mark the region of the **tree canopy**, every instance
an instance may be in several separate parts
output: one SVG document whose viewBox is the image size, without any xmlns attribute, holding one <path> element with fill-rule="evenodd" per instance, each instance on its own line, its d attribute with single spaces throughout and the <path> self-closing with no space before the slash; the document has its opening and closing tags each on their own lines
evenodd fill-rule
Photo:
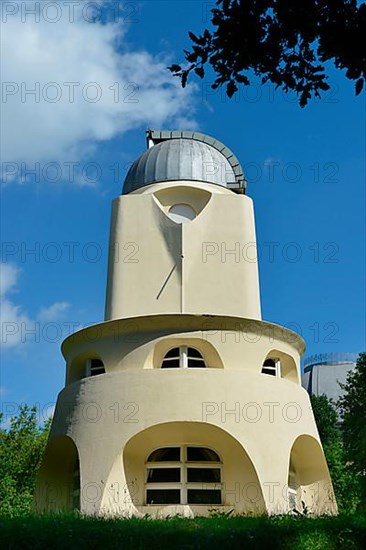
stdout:
<svg viewBox="0 0 366 550">
<path fill-rule="evenodd" d="M 342 426 L 343 438 L 346 456 L 350 467 L 360 479 L 364 500 L 364 506 L 366 507 L 366 426 L 365 418 L 366 404 L 366 353 L 361 353 L 357 361 L 355 368 L 349 371 L 346 382 L 343 387 L 346 393 L 340 400 L 339 405 L 341 416 L 343 421 Z"/>
<path fill-rule="evenodd" d="M 359 485 L 358 478 L 352 470 L 348 467 L 345 455 L 345 450 L 343 445 L 341 432 L 339 428 L 339 421 L 336 409 L 336 405 L 324 394 L 320 396 L 312 395 L 310 399 L 320 437 L 328 465 L 335 493 L 339 511 L 348 512 L 354 511 L 359 504 Z"/>
<path fill-rule="evenodd" d="M 329 89 L 327 70 L 329 62 L 339 69 L 345 70 L 345 76 L 355 82 L 355 91 L 358 95 L 363 89 L 366 76 L 366 4 L 351 0 L 217 0 L 217 6 L 211 10 L 211 21 L 213 29 L 204 29 L 200 35 L 189 32 L 192 45 L 191 50 L 184 50 L 186 65 L 174 64 L 168 68 L 175 75 L 181 78 L 182 86 L 185 87 L 189 76 L 192 72 L 203 79 L 208 65 L 215 71 L 215 79 L 211 86 L 214 90 L 223 85 L 229 98 L 238 91 L 240 85 L 249 86 L 258 76 L 262 84 L 269 82 L 287 92 L 291 91 L 297 94 L 300 106 L 304 107 L 312 97 L 321 97 L 321 92 Z"/>
<path fill-rule="evenodd" d="M 11 418 L 9 430 L 0 429 L 0 514 L 17 515 L 30 512 L 32 503 L 37 473 L 40 465 L 47 441 L 51 419 L 47 420 L 42 426 L 38 426 L 38 419 L 37 408 L 21 405 L 18 415 Z"/>
</svg>

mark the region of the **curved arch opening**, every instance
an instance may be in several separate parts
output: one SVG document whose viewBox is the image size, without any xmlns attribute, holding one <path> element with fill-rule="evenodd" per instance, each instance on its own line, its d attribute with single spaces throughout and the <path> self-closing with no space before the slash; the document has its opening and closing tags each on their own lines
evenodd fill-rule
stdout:
<svg viewBox="0 0 366 550">
<path fill-rule="evenodd" d="M 76 445 L 70 437 L 66 436 L 57 436 L 47 446 L 38 477 L 35 500 L 35 504 L 37 511 L 63 511 L 80 510 L 80 468 L 79 457 Z"/>
<path fill-rule="evenodd" d="M 316 439 L 308 435 L 301 435 L 295 440 L 290 451 L 288 471 L 288 508 L 290 512 L 296 511 L 303 513 L 309 513 L 318 515 L 326 513 L 336 513 L 337 509 L 332 485 L 327 465 L 321 445 Z"/>
<path fill-rule="evenodd" d="M 170 513 L 181 513 L 183 507 L 189 507 L 195 513 L 204 514 L 213 506 L 230 506 L 240 513 L 260 513 L 265 511 L 263 495 L 255 468 L 249 456 L 237 440 L 221 428 L 201 422 L 173 422 L 160 424 L 146 429 L 131 438 L 126 445 L 123 454 L 123 460 L 127 487 L 134 487 L 133 501 L 136 507 L 153 514 L 159 513 L 163 509 Z"/>
</svg>

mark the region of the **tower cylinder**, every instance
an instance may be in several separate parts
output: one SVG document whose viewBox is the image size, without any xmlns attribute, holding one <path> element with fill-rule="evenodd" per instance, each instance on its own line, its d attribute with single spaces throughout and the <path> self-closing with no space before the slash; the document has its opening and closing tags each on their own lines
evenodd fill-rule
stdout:
<svg viewBox="0 0 366 550">
<path fill-rule="evenodd" d="M 224 187 L 203 182 L 174 181 L 167 183 L 156 183 L 117 198 L 113 203 L 110 239 L 110 250 L 105 320 L 111 320 L 145 315 L 186 313 L 193 314 L 229 315 L 261 320 L 255 227 L 252 200 L 244 195 L 239 195 Z"/>
</svg>

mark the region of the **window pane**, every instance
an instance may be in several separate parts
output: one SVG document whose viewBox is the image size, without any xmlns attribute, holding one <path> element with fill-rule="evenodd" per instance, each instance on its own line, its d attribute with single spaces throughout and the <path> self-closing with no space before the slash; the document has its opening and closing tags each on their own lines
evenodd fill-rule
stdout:
<svg viewBox="0 0 366 550">
<path fill-rule="evenodd" d="M 276 370 L 268 367 L 269 368 L 263 367 L 262 370 L 262 374 L 273 375 L 271 376 L 276 376 Z"/>
<path fill-rule="evenodd" d="M 179 369 L 179 359 L 164 359 L 164 360 L 161 365 L 161 368 L 164 369 Z"/>
<path fill-rule="evenodd" d="M 212 489 L 208 490 L 188 489 L 187 493 L 189 494 L 187 496 L 188 500 L 188 504 L 221 504 L 221 491 Z"/>
<path fill-rule="evenodd" d="M 171 489 L 161 490 L 156 489 L 152 490 L 148 489 L 147 492 L 146 504 L 180 504 L 180 489 Z"/>
<path fill-rule="evenodd" d="M 95 375 L 105 374 L 105 370 L 104 367 L 100 367 L 98 368 L 92 368 L 90 372 L 91 376 L 97 376 Z"/>
<path fill-rule="evenodd" d="M 93 376 L 106 373 L 105 372 L 105 370 L 104 365 L 102 361 L 98 359 L 92 359 L 90 365 L 90 372 L 91 376 Z"/>
<path fill-rule="evenodd" d="M 175 462 L 180 460 L 180 447 L 170 447 L 158 449 L 152 452 L 149 456 L 147 461 L 149 462 L 170 461 Z"/>
<path fill-rule="evenodd" d="M 152 469 L 148 468 L 147 483 L 154 483 L 175 482 L 180 482 L 180 468 L 156 468 Z"/>
<path fill-rule="evenodd" d="M 194 482 L 215 483 L 220 483 L 221 479 L 221 472 L 219 468 L 188 468 L 188 472 L 187 479 L 188 482 Z"/>
<path fill-rule="evenodd" d="M 276 365 L 275 360 L 271 359 L 268 359 L 264 361 L 263 366 L 266 367 L 266 366 L 269 367 L 275 368 Z"/>
<path fill-rule="evenodd" d="M 161 368 L 179 368 L 179 357 L 178 359 L 174 359 L 164 360 L 162 363 Z"/>
<path fill-rule="evenodd" d="M 212 450 L 207 448 L 195 447 L 187 447 L 187 460 L 191 462 L 212 461 L 216 462 L 220 462 L 220 459 L 216 452 Z"/>
<path fill-rule="evenodd" d="M 194 348 L 188 348 L 188 357 L 197 358 L 203 358 L 200 352 Z"/>
<path fill-rule="evenodd" d="M 170 350 L 166 353 L 166 354 L 164 358 L 179 358 L 180 352 L 179 353 L 179 348 L 174 348 Z"/>
<path fill-rule="evenodd" d="M 92 369 L 94 367 L 103 367 L 104 369 L 104 365 L 103 362 L 99 359 L 91 359 L 91 365 Z"/>
<path fill-rule="evenodd" d="M 201 359 L 194 359 L 188 358 L 188 367 L 191 368 L 204 368 L 206 367 L 205 362 Z"/>
</svg>

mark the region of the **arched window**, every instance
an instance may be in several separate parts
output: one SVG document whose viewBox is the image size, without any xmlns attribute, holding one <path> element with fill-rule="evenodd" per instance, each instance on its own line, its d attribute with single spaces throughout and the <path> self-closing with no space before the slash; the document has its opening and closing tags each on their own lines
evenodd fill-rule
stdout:
<svg viewBox="0 0 366 550">
<path fill-rule="evenodd" d="M 85 374 L 87 377 L 94 376 L 102 374 L 105 374 L 105 368 L 103 362 L 99 359 L 88 359 L 86 362 L 86 372 Z"/>
<path fill-rule="evenodd" d="M 206 366 L 204 359 L 200 352 L 196 349 L 191 347 L 184 346 L 180 346 L 172 349 L 167 352 L 162 362 L 161 368 L 205 368 Z"/>
<path fill-rule="evenodd" d="M 262 374 L 270 375 L 274 376 L 281 377 L 281 369 L 280 360 L 278 359 L 266 359 L 263 364 L 262 369 Z"/>
<path fill-rule="evenodd" d="M 300 371 L 299 366 L 291 355 L 279 350 L 273 349 L 267 355 L 264 359 L 261 370 L 262 374 L 270 375 L 276 377 L 300 384 Z"/>
<path fill-rule="evenodd" d="M 222 503 L 222 463 L 217 453 L 211 449 L 203 447 L 185 446 L 159 448 L 150 454 L 146 463 L 146 505 L 195 504 L 210 505 Z"/>
</svg>

